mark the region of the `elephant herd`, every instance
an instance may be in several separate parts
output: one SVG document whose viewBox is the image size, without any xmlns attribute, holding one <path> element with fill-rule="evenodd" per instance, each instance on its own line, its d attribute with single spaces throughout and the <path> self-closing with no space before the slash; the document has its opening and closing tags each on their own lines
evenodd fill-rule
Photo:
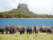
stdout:
<svg viewBox="0 0 53 40">
<path fill-rule="evenodd" d="M 0 33 L 4 34 L 4 32 L 5 30 L 7 35 L 9 31 L 10 34 L 13 34 L 17 32 L 17 31 L 21 33 L 19 34 L 24 34 L 26 31 L 28 35 L 28 33 L 31 34 L 33 33 L 34 35 L 34 32 L 38 34 L 38 32 L 43 32 L 44 34 L 44 32 L 52 34 L 50 33 L 53 33 L 53 26 L 45 27 L 47 26 L 38 27 L 40 26 L 30 26 L 26 28 L 25 26 L 18 26 L 8 25 L 5 27 L 0 27 Z"/>
</svg>

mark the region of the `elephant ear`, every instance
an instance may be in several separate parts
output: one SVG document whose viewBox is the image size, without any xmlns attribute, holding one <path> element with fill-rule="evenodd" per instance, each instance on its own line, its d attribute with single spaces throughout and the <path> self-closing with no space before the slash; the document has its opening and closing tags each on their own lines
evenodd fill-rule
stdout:
<svg viewBox="0 0 53 40">
<path fill-rule="evenodd" d="M 53 27 L 50 27 L 51 30 L 53 30 Z"/>
<path fill-rule="evenodd" d="M 24 30 L 26 30 L 26 27 L 24 25 Z"/>
<path fill-rule="evenodd" d="M 46 26 L 42 26 L 42 29 L 45 30 Z"/>
</svg>

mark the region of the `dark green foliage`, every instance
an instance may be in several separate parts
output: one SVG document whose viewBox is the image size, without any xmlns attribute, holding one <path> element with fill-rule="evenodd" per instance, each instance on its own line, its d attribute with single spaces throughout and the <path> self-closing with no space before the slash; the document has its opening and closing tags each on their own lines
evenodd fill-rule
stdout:
<svg viewBox="0 0 53 40">
<path fill-rule="evenodd" d="M 41 15 L 40 15 L 33 13 L 32 12 L 20 9 L 13 9 L 13 10 L 5 12 L 0 12 L 0 18 L 53 18 L 53 15 L 43 15 L 45 14 Z"/>
</svg>

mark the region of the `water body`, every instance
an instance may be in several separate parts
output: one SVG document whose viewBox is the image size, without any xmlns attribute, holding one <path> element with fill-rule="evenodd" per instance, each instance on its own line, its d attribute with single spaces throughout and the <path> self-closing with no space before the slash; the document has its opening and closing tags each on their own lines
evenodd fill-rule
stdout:
<svg viewBox="0 0 53 40">
<path fill-rule="evenodd" d="M 36 26 L 37 24 L 39 27 L 44 26 L 53 26 L 53 19 L 9 19 L 11 18 L 7 19 L 9 18 L 5 19 L 1 18 L 3 19 L 0 19 L 0 28 L 2 26 L 6 27 L 8 25 L 21 26 L 26 26 L 26 27 L 34 25 Z"/>
</svg>

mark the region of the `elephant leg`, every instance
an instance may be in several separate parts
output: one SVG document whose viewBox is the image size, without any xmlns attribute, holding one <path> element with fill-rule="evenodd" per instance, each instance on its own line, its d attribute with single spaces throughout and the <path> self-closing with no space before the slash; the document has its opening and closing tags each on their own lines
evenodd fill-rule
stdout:
<svg viewBox="0 0 53 40">
<path fill-rule="evenodd" d="M 50 33 L 51 35 L 51 32 Z"/>
<path fill-rule="evenodd" d="M 32 29 L 31 33 L 34 34 L 34 31 Z"/>
<path fill-rule="evenodd" d="M 36 29 L 35 32 L 36 34 Z"/>
<path fill-rule="evenodd" d="M 14 34 L 13 30 L 11 33 L 12 34 Z"/>
<path fill-rule="evenodd" d="M 29 31 L 29 34 L 31 34 L 31 31 Z"/>
<path fill-rule="evenodd" d="M 31 29 L 30 33 L 32 34 L 33 31 Z"/>
<path fill-rule="evenodd" d="M 4 34 L 4 31 L 2 31 L 2 34 Z"/>
<path fill-rule="evenodd" d="M 35 32 L 38 34 L 38 31 Z"/>
<path fill-rule="evenodd" d="M 23 33 L 24 35 L 24 30 Z"/>
<path fill-rule="evenodd" d="M 29 33 L 30 35 L 30 32 Z"/>
<path fill-rule="evenodd" d="M 13 33 L 12 31 L 13 34 L 16 33 L 16 30 L 13 29 Z"/>
<path fill-rule="evenodd" d="M 1 33 L 4 34 L 4 32 Z"/>
<path fill-rule="evenodd" d="M 30 34 L 30 31 L 27 32 Z"/>
<path fill-rule="evenodd" d="M 32 34 L 34 34 L 34 30 L 32 30 Z"/>
<path fill-rule="evenodd" d="M 33 33 L 34 35 L 34 30 Z"/>
<path fill-rule="evenodd" d="M 27 35 L 29 32 L 29 30 L 27 30 Z"/>
<path fill-rule="evenodd" d="M 10 32 L 9 30 L 10 34 L 12 34 L 11 31 Z"/>
<path fill-rule="evenodd" d="M 12 34 L 14 33 L 10 31 L 10 34 Z"/>
<path fill-rule="evenodd" d="M 16 33 L 16 31 L 13 31 L 13 33 Z"/>
<path fill-rule="evenodd" d="M 36 31 L 35 32 L 36 34 Z"/>
<path fill-rule="evenodd" d="M 21 35 L 23 33 L 21 30 Z"/>
<path fill-rule="evenodd" d="M 30 33 L 32 34 L 32 30 Z"/>
<path fill-rule="evenodd" d="M 31 30 L 29 30 L 29 34 L 31 34 Z"/>
<path fill-rule="evenodd" d="M 50 35 L 52 32 L 50 29 L 49 31 Z"/>
<path fill-rule="evenodd" d="M 22 34 L 22 31 L 20 31 L 20 34 Z"/>
<path fill-rule="evenodd" d="M 38 35 L 38 30 L 37 33 Z"/>
<path fill-rule="evenodd" d="M 6 30 L 6 34 L 8 34 L 8 30 Z"/>
<path fill-rule="evenodd" d="M 11 33 L 9 34 L 12 34 L 12 30 L 8 31 Z"/>
<path fill-rule="evenodd" d="M 10 34 L 13 34 L 13 31 L 11 29 Z"/>
<path fill-rule="evenodd" d="M 33 32 L 34 31 L 31 31 L 31 35 Z"/>
<path fill-rule="evenodd" d="M 52 33 L 53 35 L 53 31 L 52 29 Z"/>
<path fill-rule="evenodd" d="M 31 34 L 31 32 L 28 33 Z"/>
<path fill-rule="evenodd" d="M 50 34 L 50 30 L 47 30 L 47 34 Z"/>
<path fill-rule="evenodd" d="M 1 33 L 1 32 L 0 31 L 0 33 Z"/>
<path fill-rule="evenodd" d="M 13 32 L 16 33 L 16 30 Z"/>
</svg>

